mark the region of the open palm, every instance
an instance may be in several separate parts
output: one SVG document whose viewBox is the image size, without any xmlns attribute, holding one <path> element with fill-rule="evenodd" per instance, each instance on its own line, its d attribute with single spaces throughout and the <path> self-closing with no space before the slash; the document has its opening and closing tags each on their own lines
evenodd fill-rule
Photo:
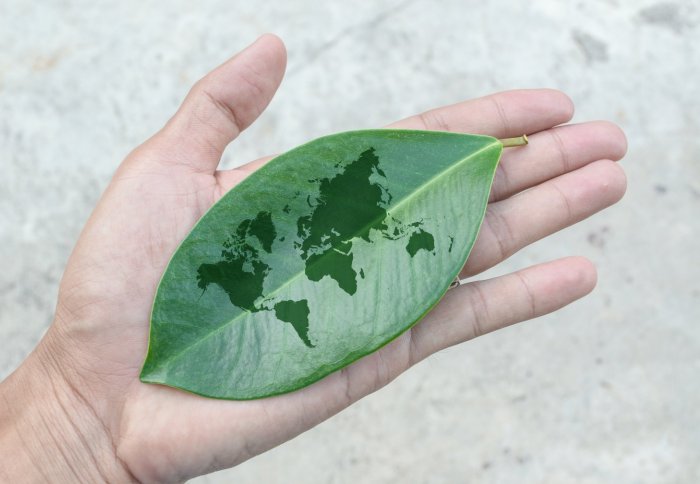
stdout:
<svg viewBox="0 0 700 484">
<path fill-rule="evenodd" d="M 266 161 L 262 159 L 234 170 L 216 171 L 223 149 L 265 109 L 282 79 L 286 61 L 284 47 L 277 38 L 268 34 L 198 82 L 168 125 L 123 161 L 87 224 L 70 259 L 61 285 L 55 321 L 34 355 L 58 380 L 68 401 L 79 402 L 77 408 L 94 427 L 95 438 L 108 443 L 92 451 L 104 477 L 117 471 L 139 481 L 175 481 L 234 465 L 298 435 L 380 387 L 423 358 L 443 348 L 520 321 L 551 312 L 590 292 L 596 281 L 595 269 L 586 259 L 572 257 L 532 267 L 499 278 L 465 284 L 453 290 L 418 325 L 382 349 L 300 391 L 261 400 L 237 402 L 208 399 L 166 387 L 141 383 L 137 378 L 147 349 L 149 314 L 158 281 L 173 252 L 199 218 L 221 196 Z M 605 121 L 558 127 L 572 117 L 573 106 L 566 96 L 553 90 L 528 90 L 502 93 L 437 109 L 395 123 L 390 127 L 482 133 L 502 138 L 530 133 L 530 146 L 507 150 L 497 171 L 485 222 L 462 276 L 473 276 L 500 262 L 524 246 L 587 217 L 622 198 L 626 180 L 616 161 L 626 150 L 625 137 L 617 127 Z"/>
</svg>

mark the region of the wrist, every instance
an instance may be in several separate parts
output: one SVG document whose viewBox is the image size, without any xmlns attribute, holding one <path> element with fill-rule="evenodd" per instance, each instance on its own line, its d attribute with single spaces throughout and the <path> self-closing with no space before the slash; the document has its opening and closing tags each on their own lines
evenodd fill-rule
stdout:
<svg viewBox="0 0 700 484">
<path fill-rule="evenodd" d="M 63 482 L 129 482 L 135 480 L 116 456 L 110 434 L 95 412 L 62 375 L 46 345 L 42 343 L 16 371 L 0 384 L 0 456 L 0 482 L 36 482 L 40 481 Z"/>
</svg>

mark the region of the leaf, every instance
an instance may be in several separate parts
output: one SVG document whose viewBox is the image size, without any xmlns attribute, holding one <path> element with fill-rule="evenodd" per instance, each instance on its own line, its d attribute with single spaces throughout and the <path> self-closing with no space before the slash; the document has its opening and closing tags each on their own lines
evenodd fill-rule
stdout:
<svg viewBox="0 0 700 484">
<path fill-rule="evenodd" d="M 230 191 L 203 216 L 172 257 L 159 285 L 152 310 L 149 346 L 140 380 L 168 385 L 206 396 L 229 399 L 252 399 L 289 392 L 304 387 L 378 349 L 409 329 L 439 301 L 467 259 L 483 219 L 494 174 L 503 145 L 492 137 L 427 131 L 371 130 L 341 133 L 317 139 L 277 157 Z"/>
</svg>

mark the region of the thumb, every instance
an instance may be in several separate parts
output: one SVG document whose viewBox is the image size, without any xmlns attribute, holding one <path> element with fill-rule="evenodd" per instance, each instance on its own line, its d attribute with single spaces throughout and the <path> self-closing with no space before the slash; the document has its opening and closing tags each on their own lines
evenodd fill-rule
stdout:
<svg viewBox="0 0 700 484">
<path fill-rule="evenodd" d="M 158 156 L 156 162 L 170 166 L 183 165 L 197 172 L 214 173 L 224 149 L 264 111 L 281 83 L 286 65 L 286 52 L 283 42 L 276 35 L 266 34 L 242 51 L 208 74 L 194 85 L 181 106 L 165 127 L 142 147 Z"/>
</svg>

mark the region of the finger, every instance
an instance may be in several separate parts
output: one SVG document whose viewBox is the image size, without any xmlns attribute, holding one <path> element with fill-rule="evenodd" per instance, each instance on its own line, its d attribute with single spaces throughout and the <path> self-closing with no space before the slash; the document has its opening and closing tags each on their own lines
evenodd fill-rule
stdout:
<svg viewBox="0 0 700 484">
<path fill-rule="evenodd" d="M 440 350 L 516 323 L 550 313 L 588 294 L 596 284 L 596 270 L 591 262 L 581 257 L 570 257 L 538 265 L 510 274 L 492 279 L 470 283 L 450 291 L 436 307 L 411 332 L 412 347 L 411 362 L 414 363 Z"/>
<path fill-rule="evenodd" d="M 506 137 L 534 133 L 568 121 L 573 116 L 573 103 L 566 95 L 558 91 L 549 89 L 508 91 L 431 110 L 388 125 L 387 128 L 402 129 L 422 129 L 487 134 L 498 137 Z M 263 165 L 273 157 L 265 157 L 235 169 L 222 171 L 218 174 L 223 188 L 229 189 L 250 173 Z"/>
<path fill-rule="evenodd" d="M 615 124 L 605 121 L 598 121 L 573 125 L 559 126 L 530 136 L 528 145 L 522 148 L 505 150 L 497 169 L 489 201 L 498 201 L 557 176 L 577 169 L 596 160 L 608 159 L 617 161 L 623 157 L 627 149 L 626 138 L 623 131 Z"/>
<path fill-rule="evenodd" d="M 620 165 L 610 160 L 602 160 L 585 166 L 573 172 L 565 174 L 505 200 L 489 204 L 483 224 L 472 252 L 460 276 L 467 277 L 481 272 L 495 265 L 524 247 L 561 229 L 574 224 L 617 202 L 623 196 L 626 189 L 626 177 Z"/>
<path fill-rule="evenodd" d="M 258 117 L 270 102 L 282 79 L 286 64 L 286 52 L 282 41 L 274 35 L 267 34 L 261 37 L 248 47 L 197 82 L 189 93 L 178 111 L 162 130 L 146 145 L 154 151 L 163 153 L 157 161 L 169 165 L 183 165 L 197 172 L 213 173 L 220 160 L 223 149 Z"/>
<path fill-rule="evenodd" d="M 574 107 L 570 98 L 560 91 L 548 89 L 508 91 L 430 110 L 389 125 L 390 128 L 448 131 L 489 135 L 500 138 L 534 133 L 569 121 L 573 115 Z"/>
</svg>

